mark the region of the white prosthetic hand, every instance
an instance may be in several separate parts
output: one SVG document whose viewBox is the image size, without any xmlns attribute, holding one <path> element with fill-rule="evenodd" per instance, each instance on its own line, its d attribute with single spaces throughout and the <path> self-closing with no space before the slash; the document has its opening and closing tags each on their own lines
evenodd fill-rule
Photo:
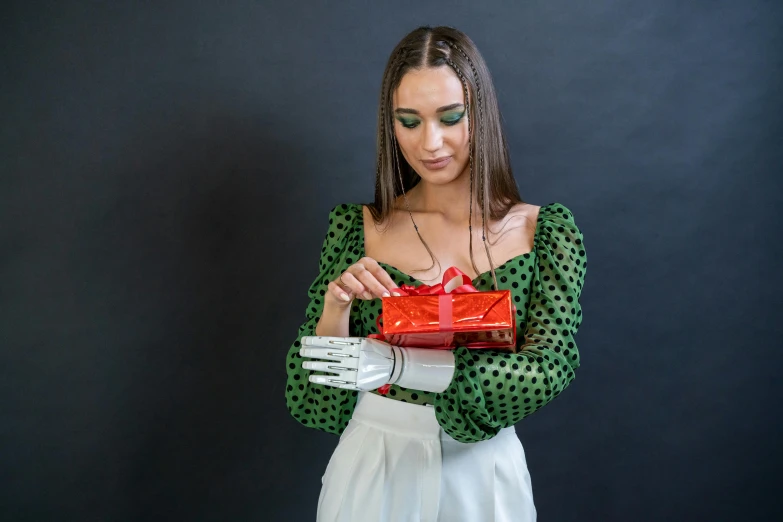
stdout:
<svg viewBox="0 0 783 522">
<path fill-rule="evenodd" d="M 455 360 L 452 350 L 427 349 L 398 347 L 376 339 L 357 337 L 306 336 L 301 338 L 301 347 L 299 353 L 302 357 L 325 360 L 323 361 L 305 361 L 302 366 L 304 369 L 327 372 L 327 375 L 315 374 L 309 376 L 310 382 L 339 388 L 362 391 L 369 391 L 387 384 L 395 384 L 402 387 L 431 392 L 442 392 L 448 387 L 454 374 Z"/>
</svg>

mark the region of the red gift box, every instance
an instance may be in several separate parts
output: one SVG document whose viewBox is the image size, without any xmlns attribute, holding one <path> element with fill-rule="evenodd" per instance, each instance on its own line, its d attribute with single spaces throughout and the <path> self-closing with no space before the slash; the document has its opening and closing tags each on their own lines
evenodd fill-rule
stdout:
<svg viewBox="0 0 783 522">
<path fill-rule="evenodd" d="M 402 285 L 398 291 L 404 296 L 382 298 L 382 313 L 379 317 L 379 337 L 393 345 L 409 347 L 443 349 L 464 346 L 471 349 L 493 349 L 516 352 L 516 313 L 508 290 L 482 292 L 475 289 L 470 279 L 457 268 L 453 267 L 444 272 L 443 283 L 434 286 L 422 285 L 417 287 Z"/>
</svg>

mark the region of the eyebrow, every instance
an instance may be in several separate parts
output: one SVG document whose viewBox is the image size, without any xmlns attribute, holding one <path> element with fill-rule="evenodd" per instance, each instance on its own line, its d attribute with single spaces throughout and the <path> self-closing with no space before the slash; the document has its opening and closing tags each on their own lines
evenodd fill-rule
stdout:
<svg viewBox="0 0 783 522">
<path fill-rule="evenodd" d="M 461 103 L 456 103 L 448 105 L 439 108 L 435 111 L 439 113 L 444 112 L 455 109 L 461 107 L 465 106 Z M 411 114 L 420 115 L 419 111 L 414 109 L 406 108 L 397 108 L 394 112 L 398 114 Z"/>
</svg>

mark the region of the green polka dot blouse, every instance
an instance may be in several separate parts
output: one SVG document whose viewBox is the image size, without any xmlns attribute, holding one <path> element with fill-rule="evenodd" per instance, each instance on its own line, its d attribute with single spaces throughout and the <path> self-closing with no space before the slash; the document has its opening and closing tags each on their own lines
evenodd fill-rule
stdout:
<svg viewBox="0 0 783 522">
<path fill-rule="evenodd" d="M 562 204 L 552 203 L 541 207 L 536 227 L 533 251 L 515 257 L 496 268 L 496 278 L 501 289 L 510 289 L 516 306 L 519 350 L 516 354 L 487 350 L 469 350 L 463 346 L 455 349 L 456 369 L 452 382 L 445 392 L 435 393 L 392 386 L 387 398 L 417 404 L 433 404 L 440 427 L 452 437 L 460 442 L 474 442 L 488 439 L 542 407 L 561 393 L 572 380 L 580 361 L 574 337 L 581 323 L 582 314 L 579 302 L 587 265 L 582 235 L 575 223 L 572 213 Z M 346 268 L 364 256 L 363 206 L 356 204 L 342 204 L 334 208 L 329 214 L 329 228 L 322 247 L 319 274 L 309 289 L 310 303 L 306 312 L 306 319 L 287 355 L 286 403 L 291 415 L 304 425 L 341 435 L 352 415 L 358 393 L 308 382 L 309 371 L 302 368 L 303 358 L 298 354 L 301 336 L 313 335 L 323 307 L 323 302 L 329 281 L 336 279 Z M 381 299 L 370 301 L 354 300 L 351 309 L 349 331 L 351 336 L 365 336 L 377 332 L 376 319 L 381 310 Z M 417 280 L 384 263 L 380 263 L 396 283 L 421 284 Z M 491 274 L 487 272 L 472 281 L 478 290 L 492 290 Z"/>
</svg>

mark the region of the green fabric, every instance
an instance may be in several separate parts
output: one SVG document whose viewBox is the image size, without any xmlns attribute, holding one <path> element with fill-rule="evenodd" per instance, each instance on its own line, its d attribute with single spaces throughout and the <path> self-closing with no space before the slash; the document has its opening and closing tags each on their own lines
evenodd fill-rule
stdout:
<svg viewBox="0 0 783 522">
<path fill-rule="evenodd" d="M 574 378 L 574 371 L 579 365 L 579 354 L 574 338 L 583 318 L 579 301 L 585 277 L 587 262 L 581 233 L 575 224 L 572 213 L 562 204 L 552 203 L 540 208 L 532 252 L 517 256 L 495 268 L 499 288 L 511 290 L 517 313 L 517 331 L 519 352 L 515 354 L 489 350 L 469 350 L 464 347 L 455 348 L 456 370 L 450 388 L 439 394 L 392 386 L 388 398 L 416 404 L 433 404 L 439 424 L 451 437 L 462 442 L 475 442 L 488 439 L 542 407 L 562 392 Z M 310 304 L 296 340 L 288 351 L 286 400 L 289 411 L 302 424 L 340 435 L 352 416 L 358 392 L 329 387 L 308 382 L 310 371 L 302 369 L 303 358 L 298 354 L 301 336 L 312 335 L 322 311 L 324 297 L 329 281 L 336 279 L 346 268 L 365 256 L 362 205 L 341 204 L 329 213 L 329 228 L 322 247 L 318 276 L 309 289 Z M 354 300 L 351 307 L 349 331 L 351 336 L 365 336 L 377 332 L 376 319 L 381 310 L 381 299 L 370 301 Z M 421 284 L 417 280 L 384 263 L 380 263 L 396 283 Z M 472 281 L 478 290 L 492 290 L 492 275 L 487 271 Z"/>
</svg>

